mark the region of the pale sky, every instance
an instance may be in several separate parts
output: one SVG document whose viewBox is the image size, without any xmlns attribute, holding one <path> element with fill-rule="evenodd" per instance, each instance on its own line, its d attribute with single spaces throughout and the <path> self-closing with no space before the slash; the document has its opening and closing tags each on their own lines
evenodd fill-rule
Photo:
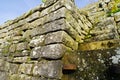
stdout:
<svg viewBox="0 0 120 80">
<path fill-rule="evenodd" d="M 1 0 L 0 3 L 0 24 L 4 23 L 5 21 L 13 19 L 21 15 L 29 10 L 42 3 L 41 0 Z M 88 4 L 91 3 L 92 0 L 75 0 L 77 6 L 79 7 L 83 7 Z M 96 1 L 98 0 L 93 0 Z"/>
</svg>

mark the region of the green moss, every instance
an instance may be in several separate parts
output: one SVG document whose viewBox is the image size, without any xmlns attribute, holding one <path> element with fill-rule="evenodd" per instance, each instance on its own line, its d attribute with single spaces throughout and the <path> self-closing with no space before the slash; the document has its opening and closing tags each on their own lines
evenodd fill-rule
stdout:
<svg viewBox="0 0 120 80">
<path fill-rule="evenodd" d="M 112 14 L 116 14 L 114 13 L 120 12 L 120 8 L 117 7 L 118 3 L 120 3 L 120 0 L 114 0 L 113 5 L 113 6 L 109 12 L 107 14 L 108 17 L 112 16 Z"/>
<path fill-rule="evenodd" d="M 8 55 L 9 53 L 9 51 L 10 45 L 6 45 L 6 47 L 5 45 L 2 51 L 3 56 L 4 55 Z"/>
</svg>

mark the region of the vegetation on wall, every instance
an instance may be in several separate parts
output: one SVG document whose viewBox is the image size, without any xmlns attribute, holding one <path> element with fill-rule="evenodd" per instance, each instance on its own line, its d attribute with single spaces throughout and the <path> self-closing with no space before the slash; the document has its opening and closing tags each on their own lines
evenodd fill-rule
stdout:
<svg viewBox="0 0 120 80">
<path fill-rule="evenodd" d="M 109 13 L 108 11 L 108 16 L 112 16 L 111 15 L 116 13 L 120 11 L 120 0 L 114 0 L 112 3 L 113 5 L 110 11 Z"/>
</svg>

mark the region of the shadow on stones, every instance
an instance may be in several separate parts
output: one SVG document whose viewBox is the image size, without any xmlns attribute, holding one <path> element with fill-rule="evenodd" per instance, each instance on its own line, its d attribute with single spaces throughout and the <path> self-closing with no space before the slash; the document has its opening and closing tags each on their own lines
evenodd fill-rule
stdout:
<svg viewBox="0 0 120 80">
<path fill-rule="evenodd" d="M 111 65 L 105 72 L 106 80 L 120 80 L 120 64 L 115 64 L 117 65 Z"/>
</svg>

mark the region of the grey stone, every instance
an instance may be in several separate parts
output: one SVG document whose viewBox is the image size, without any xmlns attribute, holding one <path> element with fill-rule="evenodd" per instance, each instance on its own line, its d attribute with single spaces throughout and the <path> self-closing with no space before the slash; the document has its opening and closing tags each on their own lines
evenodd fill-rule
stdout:
<svg viewBox="0 0 120 80">
<path fill-rule="evenodd" d="M 34 36 L 46 33 L 58 30 L 66 30 L 67 28 L 64 23 L 65 23 L 65 19 L 60 19 L 53 22 L 49 23 L 48 23 L 42 26 L 37 27 L 33 29 L 32 30 L 32 35 L 30 36 Z"/>
<path fill-rule="evenodd" d="M 27 42 L 23 42 L 18 44 L 17 45 L 16 50 L 25 50 L 29 49 L 28 43 Z"/>
<path fill-rule="evenodd" d="M 31 80 L 31 76 L 30 76 L 23 74 L 17 75 L 19 74 L 14 74 L 9 76 L 9 80 Z"/>
<path fill-rule="evenodd" d="M 10 53 L 15 57 L 22 57 L 27 56 L 31 53 L 30 52 L 29 50 L 25 50 L 21 51 L 17 51 L 13 53 Z"/>
<path fill-rule="evenodd" d="M 8 80 L 8 76 L 7 72 L 1 72 L 0 70 L 0 80 Z"/>
<path fill-rule="evenodd" d="M 40 58 L 41 54 L 40 56 L 41 48 L 42 47 L 35 47 L 31 52 L 30 56 L 33 60 L 34 59 Z"/>
<path fill-rule="evenodd" d="M 44 44 L 45 36 L 46 35 L 39 35 L 41 36 L 37 36 L 33 37 L 29 44 L 31 48 L 32 47 L 36 47 L 40 46 Z"/>
<path fill-rule="evenodd" d="M 13 62 L 18 63 L 22 63 L 29 62 L 30 61 L 30 57 L 15 57 L 13 61 Z"/>
<path fill-rule="evenodd" d="M 10 67 L 10 63 L 7 62 L 2 59 L 0 59 L 0 71 L 9 71 Z"/>
<path fill-rule="evenodd" d="M 31 34 L 32 31 L 30 30 L 28 30 L 24 32 L 22 37 L 25 38 L 30 38 Z"/>
<path fill-rule="evenodd" d="M 73 26 L 70 26 L 67 22 L 66 23 L 64 18 L 63 18 L 58 20 L 57 20 L 51 23 L 48 23 L 42 26 L 37 27 L 32 30 L 32 35 L 30 36 L 34 36 L 47 33 L 50 32 L 61 30 L 64 30 L 68 32 L 71 36 L 72 37 L 75 39 L 77 40 L 75 41 L 82 42 L 82 39 L 83 35 L 82 37 L 71 27 Z"/>
<path fill-rule="evenodd" d="M 63 7 L 59 9 L 51 13 L 50 13 L 43 18 L 43 22 L 45 22 L 43 24 L 48 22 L 56 20 L 56 19 L 65 18 L 65 15 L 66 9 L 67 8 Z"/>
<path fill-rule="evenodd" d="M 120 12 L 118 12 L 114 14 L 115 20 L 116 21 L 118 21 L 116 22 L 120 21 Z"/>
<path fill-rule="evenodd" d="M 18 73 L 28 74 L 28 75 L 32 74 L 32 70 L 33 64 L 28 64 L 22 63 L 24 64 L 21 64 L 19 68 Z"/>
<path fill-rule="evenodd" d="M 44 77 L 50 78 L 61 79 L 62 75 L 62 63 L 59 59 L 58 61 L 42 61 L 38 64 L 34 66 L 33 71 L 33 75 L 40 75 Z"/>
<path fill-rule="evenodd" d="M 9 52 L 15 52 L 16 48 L 16 44 L 12 44 L 9 49 Z"/>
<path fill-rule="evenodd" d="M 74 50 L 77 50 L 78 46 L 77 42 L 76 42 L 65 32 L 63 31 L 60 31 L 56 32 L 47 34 L 45 40 L 45 44 L 59 43 L 62 43 L 71 48 Z"/>
<path fill-rule="evenodd" d="M 19 65 L 20 64 L 12 64 L 11 62 L 10 67 L 9 74 L 13 75 L 11 74 L 17 74 L 18 73 Z"/>
<path fill-rule="evenodd" d="M 32 21 L 39 18 L 40 16 L 40 12 L 38 11 L 34 13 L 24 20 L 28 21 L 26 22 L 31 22 Z"/>
<path fill-rule="evenodd" d="M 52 45 L 43 46 L 41 49 L 40 56 L 44 58 L 53 59 L 58 59 L 62 57 L 63 57 L 63 56 L 66 52 L 73 51 L 71 49 L 62 44 L 50 44 Z"/>
</svg>

